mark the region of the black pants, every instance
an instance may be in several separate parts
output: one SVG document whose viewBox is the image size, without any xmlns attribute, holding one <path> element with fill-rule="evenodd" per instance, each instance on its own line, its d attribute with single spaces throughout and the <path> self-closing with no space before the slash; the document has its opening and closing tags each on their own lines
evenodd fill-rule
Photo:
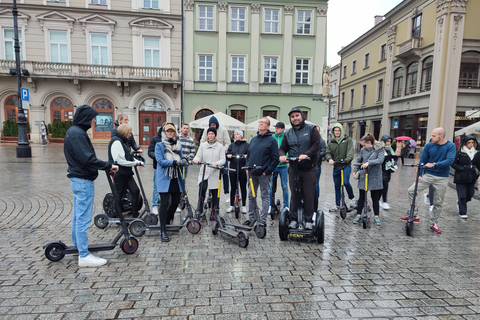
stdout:
<svg viewBox="0 0 480 320">
<path fill-rule="evenodd" d="M 391 179 L 391 172 L 383 172 L 382 174 L 383 184 L 383 188 L 381 193 L 382 199 L 384 203 L 387 203 L 387 199 L 389 183 Z"/>
<path fill-rule="evenodd" d="M 129 190 L 132 197 L 132 216 L 138 216 L 138 211 L 141 209 L 142 205 L 140 197 L 140 191 L 132 175 L 128 175 L 116 174 L 114 178 L 114 182 L 117 195 L 117 200 L 120 201 L 120 208 L 122 208 L 121 201 L 125 194 L 127 189 Z"/>
<path fill-rule="evenodd" d="M 199 186 L 200 195 L 198 199 L 197 209 L 198 213 L 203 211 L 203 205 L 206 198 L 205 198 L 208 187 L 208 180 L 204 180 Z M 211 192 L 212 206 L 212 215 L 214 209 L 218 204 L 218 196 L 217 198 L 218 193 L 218 189 L 212 189 L 208 191 Z"/>
<path fill-rule="evenodd" d="M 180 202 L 181 196 L 181 192 L 176 192 L 172 193 L 159 193 L 160 202 L 159 211 L 159 221 L 161 226 L 169 225 L 173 221 L 176 210 Z"/>
<path fill-rule="evenodd" d="M 316 187 L 317 165 L 308 170 L 298 170 L 298 176 L 299 180 L 301 186 L 302 194 L 298 195 L 295 189 L 295 176 L 293 170 L 290 165 L 288 171 L 289 180 L 289 184 L 291 192 L 290 211 L 290 221 L 297 221 L 298 216 L 297 210 L 303 198 L 304 218 L 306 222 L 312 222 L 312 218 L 314 213 L 314 208 L 316 192 Z"/>
<path fill-rule="evenodd" d="M 246 172 L 241 171 L 239 176 L 240 176 L 239 180 L 240 186 L 241 198 L 242 206 L 246 206 L 247 193 L 246 192 L 247 177 Z M 229 175 L 230 181 L 230 206 L 234 206 L 235 202 L 235 196 L 237 189 L 237 174 L 235 173 L 230 173 L 230 177 Z"/>
<path fill-rule="evenodd" d="M 377 216 L 379 215 L 379 202 L 381 195 L 381 191 L 383 190 L 370 190 L 370 192 L 372 200 L 374 215 Z M 359 190 L 359 199 L 357 205 L 357 215 L 361 215 L 364 207 L 366 194 L 365 190 Z"/>
<path fill-rule="evenodd" d="M 475 191 L 474 184 L 475 186 L 475 182 L 471 182 L 473 183 L 457 183 L 456 186 L 457 195 L 458 199 L 459 215 L 467 215 L 467 202 L 471 201 Z"/>
</svg>

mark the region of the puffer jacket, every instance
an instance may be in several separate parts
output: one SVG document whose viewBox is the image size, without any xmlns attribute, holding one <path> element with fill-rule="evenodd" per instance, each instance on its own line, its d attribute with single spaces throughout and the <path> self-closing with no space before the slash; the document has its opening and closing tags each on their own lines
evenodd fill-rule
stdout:
<svg viewBox="0 0 480 320">
<path fill-rule="evenodd" d="M 235 169 L 236 171 L 238 161 L 239 165 L 240 168 L 245 166 L 246 162 L 246 158 L 241 158 L 237 160 L 234 156 L 239 155 L 247 155 L 249 147 L 249 143 L 245 140 L 238 140 L 240 141 L 236 141 L 230 145 L 227 151 L 226 155 L 232 155 L 231 159 L 227 158 L 228 161 L 230 161 L 230 166 L 228 167 Z M 236 172 L 230 172 L 230 174 L 235 174 L 236 176 Z M 244 172 L 246 170 L 239 170 Z"/>
<path fill-rule="evenodd" d="M 476 151 L 472 161 L 463 148 L 468 140 L 474 140 L 474 147 L 476 150 L 476 139 L 472 136 L 466 136 L 462 145 L 459 150 L 457 150 L 454 162 L 451 166 L 455 171 L 454 179 L 454 183 L 467 184 L 474 183 L 478 177 L 478 173 L 477 173 L 480 169 L 480 152 Z"/>
<path fill-rule="evenodd" d="M 206 142 L 202 142 L 193 161 L 197 160 L 201 162 L 206 162 L 211 164 L 216 163 L 220 166 L 222 166 L 226 163 L 225 152 L 223 145 L 218 141 L 213 144 Z M 204 180 L 208 180 L 208 189 L 210 190 L 218 188 L 218 183 L 219 179 L 218 170 L 208 167 L 206 167 Z M 199 185 L 202 181 L 203 173 L 205 166 L 202 165 L 199 172 L 198 181 Z"/>
<path fill-rule="evenodd" d="M 384 143 L 376 141 L 372 147 L 368 149 L 362 148 L 356 162 L 362 164 L 368 162 L 369 164 L 367 168 L 368 170 L 368 190 L 379 190 L 383 189 L 382 167 L 384 160 Z M 354 172 L 360 171 L 360 177 L 358 181 L 358 190 L 365 190 L 365 170 L 360 170 L 360 165 L 354 165 Z"/>
</svg>

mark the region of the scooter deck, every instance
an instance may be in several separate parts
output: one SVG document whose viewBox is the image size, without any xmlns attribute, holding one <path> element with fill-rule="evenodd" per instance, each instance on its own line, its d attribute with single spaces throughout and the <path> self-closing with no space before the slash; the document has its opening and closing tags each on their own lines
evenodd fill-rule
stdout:
<svg viewBox="0 0 480 320">
<path fill-rule="evenodd" d="M 228 227 L 229 226 L 236 228 L 234 229 L 238 229 L 246 231 L 252 231 L 253 229 L 253 227 L 248 226 L 236 223 L 235 223 L 228 222 L 224 224 Z"/>
<path fill-rule="evenodd" d="M 106 243 L 102 244 L 92 244 L 88 246 L 88 250 L 91 252 L 106 251 L 114 249 L 117 245 L 118 244 L 110 243 Z M 67 254 L 71 254 L 78 253 L 78 248 L 75 246 L 69 246 L 64 249 L 64 253 Z"/>
<path fill-rule="evenodd" d="M 222 229 L 219 229 L 218 231 L 231 237 L 236 238 L 238 236 L 238 232 L 232 229 L 226 228 Z"/>
<path fill-rule="evenodd" d="M 289 232 L 289 236 L 290 238 L 302 240 L 303 239 L 314 239 L 316 234 L 315 229 L 310 230 L 302 229 L 295 228 L 297 229 L 291 229 L 290 227 Z"/>
</svg>

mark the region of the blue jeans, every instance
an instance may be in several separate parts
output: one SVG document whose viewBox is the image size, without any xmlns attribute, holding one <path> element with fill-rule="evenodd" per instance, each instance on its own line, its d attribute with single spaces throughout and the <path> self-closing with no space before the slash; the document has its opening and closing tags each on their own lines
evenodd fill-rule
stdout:
<svg viewBox="0 0 480 320">
<path fill-rule="evenodd" d="M 316 196 L 317 200 L 319 197 L 319 193 L 320 189 L 319 186 L 319 182 L 321 174 L 321 165 L 318 165 L 317 175 L 316 182 Z"/>
<path fill-rule="evenodd" d="M 93 208 L 95 192 L 94 187 L 94 181 L 77 178 L 70 178 L 71 189 L 74 195 L 73 202 L 72 233 L 72 239 L 73 245 L 77 247 L 80 257 L 85 257 L 89 255 L 88 246 L 88 232 L 89 226 L 92 220 Z"/>
<path fill-rule="evenodd" d="M 341 169 L 339 168 L 333 168 L 333 176 L 335 188 L 335 201 L 337 206 L 340 206 L 341 196 Z M 344 168 L 344 185 L 346 189 L 348 196 L 349 199 L 354 199 L 354 195 L 352 187 L 349 181 L 349 180 L 351 173 L 351 166 L 348 166 Z"/>
<path fill-rule="evenodd" d="M 270 183 L 269 200 L 270 198 L 270 206 L 274 206 L 274 201 L 272 189 L 273 183 L 273 179 L 277 179 L 277 176 L 280 175 L 281 185 L 283 193 L 283 207 L 289 207 L 289 203 L 288 182 L 288 166 L 283 166 L 285 167 L 278 167 L 274 170 L 272 175 L 272 179 Z"/>
<path fill-rule="evenodd" d="M 154 168 L 153 183 L 153 188 L 152 203 L 152 207 L 157 206 L 158 206 L 159 196 L 159 195 L 156 188 L 156 174 L 157 170 L 155 169 Z"/>
</svg>

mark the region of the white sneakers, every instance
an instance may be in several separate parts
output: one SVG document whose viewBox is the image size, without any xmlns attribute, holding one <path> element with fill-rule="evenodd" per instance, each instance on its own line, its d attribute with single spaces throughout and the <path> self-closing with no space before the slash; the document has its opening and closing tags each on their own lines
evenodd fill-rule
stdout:
<svg viewBox="0 0 480 320">
<path fill-rule="evenodd" d="M 389 210 L 391 208 L 389 204 L 385 202 L 381 202 L 381 200 L 379 203 L 381 208 L 385 210 Z"/>
<path fill-rule="evenodd" d="M 245 214 L 247 213 L 247 208 L 244 206 L 242 206 L 241 211 L 244 215 Z"/>
<path fill-rule="evenodd" d="M 350 209 L 355 209 L 357 206 L 357 201 L 354 199 L 350 199 L 347 205 L 347 207 L 348 205 Z"/>
<path fill-rule="evenodd" d="M 78 264 L 81 267 L 95 267 L 104 265 L 108 262 L 106 261 L 108 260 L 97 257 L 92 254 L 89 254 L 89 255 L 85 257 L 80 257 L 79 255 Z"/>
<path fill-rule="evenodd" d="M 294 221 L 294 220 L 290 222 L 289 227 L 291 229 L 296 229 L 298 224 L 297 225 L 297 221 Z"/>
<path fill-rule="evenodd" d="M 234 208 L 233 206 L 229 206 L 226 211 L 228 213 L 229 213 L 233 212 Z"/>
<path fill-rule="evenodd" d="M 152 208 L 152 212 L 151 213 L 155 215 L 158 215 L 158 206 L 153 206 Z"/>
<path fill-rule="evenodd" d="M 229 193 L 225 193 L 225 200 L 227 203 L 230 202 L 230 197 Z"/>
<path fill-rule="evenodd" d="M 308 230 L 312 230 L 313 228 L 313 223 L 310 222 L 306 222 L 305 225 L 305 229 Z"/>
<path fill-rule="evenodd" d="M 176 213 L 178 213 L 182 211 L 179 207 L 178 208 L 177 206 Z"/>
<path fill-rule="evenodd" d="M 433 210 L 434 205 L 430 205 L 432 206 L 429 206 L 429 211 L 432 212 Z"/>
</svg>

